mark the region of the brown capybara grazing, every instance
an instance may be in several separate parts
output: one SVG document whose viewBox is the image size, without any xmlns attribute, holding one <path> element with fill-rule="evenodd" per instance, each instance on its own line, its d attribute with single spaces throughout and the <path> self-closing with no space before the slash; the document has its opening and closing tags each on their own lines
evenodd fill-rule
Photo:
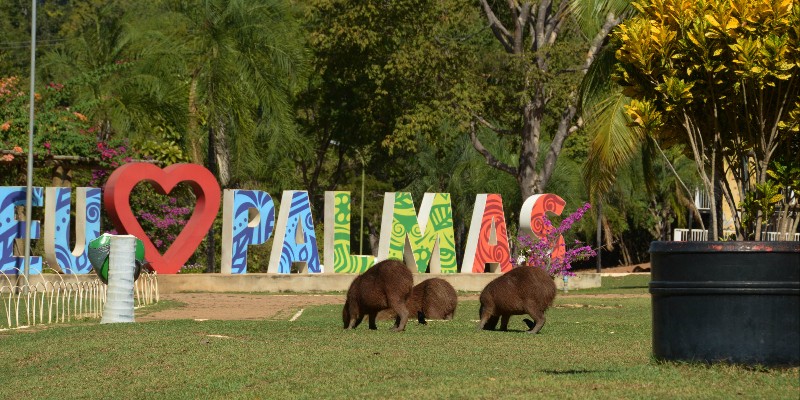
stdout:
<svg viewBox="0 0 800 400">
<path fill-rule="evenodd" d="M 440 319 L 449 320 L 453 318 L 457 303 L 457 294 L 453 286 L 443 279 L 437 278 L 433 278 L 424 281 L 413 287 L 412 293 L 408 302 L 408 310 L 411 315 L 417 315 L 419 323 L 426 324 L 425 318 L 434 319 Z"/>
<path fill-rule="evenodd" d="M 543 268 L 524 266 L 515 268 L 495 279 L 486 285 L 480 296 L 479 324 L 478 329 L 494 330 L 499 319 L 501 331 L 507 330 L 508 322 L 511 315 L 529 314 L 535 323 L 525 320 L 529 328 L 528 333 L 539 333 L 545 322 L 545 311 L 551 306 L 556 294 L 556 287 L 552 277 Z"/>
<path fill-rule="evenodd" d="M 365 316 L 369 316 L 369 329 L 377 329 L 375 321 L 379 311 L 390 308 L 396 313 L 394 331 L 403 331 L 407 322 L 409 314 L 406 304 L 411 293 L 413 285 L 412 273 L 404 263 L 400 261 L 390 259 L 379 262 L 354 279 L 348 290 L 342 314 L 344 329 L 355 329 L 361 322 Z"/>
</svg>

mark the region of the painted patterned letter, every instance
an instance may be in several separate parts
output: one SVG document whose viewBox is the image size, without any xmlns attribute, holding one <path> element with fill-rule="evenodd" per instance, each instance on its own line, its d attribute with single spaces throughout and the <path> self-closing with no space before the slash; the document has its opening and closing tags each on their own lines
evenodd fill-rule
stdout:
<svg viewBox="0 0 800 400">
<path fill-rule="evenodd" d="M 548 232 L 543 222 L 547 212 L 553 213 L 557 215 L 561 215 L 566 203 L 562 198 L 554 194 L 537 194 L 529 197 L 523 204 L 520 215 L 520 229 L 539 238 L 546 236 Z M 551 259 L 562 258 L 566 251 L 563 236 L 559 236 L 556 244 L 551 254 Z"/>
<path fill-rule="evenodd" d="M 53 269 L 60 268 L 61 272 L 68 274 L 85 274 L 91 271 L 92 266 L 89 262 L 85 246 L 100 235 L 101 199 L 101 189 L 97 188 L 81 187 L 77 188 L 75 231 L 75 248 L 70 250 L 71 188 L 63 187 L 47 187 L 45 193 L 44 252 L 48 263 Z"/>
<path fill-rule="evenodd" d="M 243 274 L 247 272 L 247 252 L 248 246 L 262 244 L 266 242 L 272 234 L 275 226 L 275 210 L 274 203 L 270 195 L 266 192 L 254 190 L 225 190 L 223 198 L 223 220 L 222 243 L 221 274 Z"/>
<path fill-rule="evenodd" d="M 14 241 L 25 237 L 25 222 L 17 220 L 15 216 L 15 206 L 24 206 L 26 202 L 26 187 L 17 187 L 0 187 L 0 272 L 7 274 L 20 274 L 24 272 L 24 257 L 15 256 L 13 253 Z M 34 274 L 42 273 L 42 257 L 31 256 L 29 273 Z M 43 200 L 43 187 L 34 187 L 32 194 L 32 206 L 42 206 Z M 31 223 L 31 239 L 38 239 L 40 235 L 40 223 L 34 219 Z"/>
<path fill-rule="evenodd" d="M 494 272 L 498 266 L 501 272 L 508 272 L 512 267 L 510 260 L 510 251 L 501 195 L 495 194 L 477 194 L 466 245 L 462 273 L 485 273 L 486 263 L 495 267 Z"/>
<path fill-rule="evenodd" d="M 346 273 L 362 273 L 374 264 L 374 257 L 370 255 L 351 255 L 351 199 L 350 192 L 340 191 L 325 191 L 325 209 L 324 232 L 325 236 L 324 261 L 327 272 Z"/>
<path fill-rule="evenodd" d="M 308 273 L 318 273 L 322 272 L 308 193 L 304 191 L 284 191 L 282 198 L 268 270 L 271 273 L 290 273 L 292 264 L 296 262 L 305 263 Z"/>
<path fill-rule="evenodd" d="M 457 273 L 451 203 L 448 193 L 425 193 L 418 219 L 411 194 L 406 192 L 389 192 L 385 196 L 379 246 L 378 259 L 396 258 L 404 260 L 411 269 L 423 273 L 430 267 L 430 273 Z"/>
</svg>

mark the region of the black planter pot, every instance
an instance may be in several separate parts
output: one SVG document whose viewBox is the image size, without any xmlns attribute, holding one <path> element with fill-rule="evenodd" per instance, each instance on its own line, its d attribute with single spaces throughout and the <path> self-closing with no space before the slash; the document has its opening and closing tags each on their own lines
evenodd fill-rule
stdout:
<svg viewBox="0 0 800 400">
<path fill-rule="evenodd" d="M 657 359 L 769 365 L 800 366 L 800 242 L 652 242 L 650 246 L 653 344 L 654 355 Z"/>
</svg>

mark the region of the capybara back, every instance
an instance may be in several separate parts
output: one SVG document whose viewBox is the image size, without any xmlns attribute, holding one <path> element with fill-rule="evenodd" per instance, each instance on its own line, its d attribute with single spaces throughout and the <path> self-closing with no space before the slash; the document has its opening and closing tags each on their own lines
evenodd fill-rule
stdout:
<svg viewBox="0 0 800 400">
<path fill-rule="evenodd" d="M 394 330 L 404 330 L 408 315 L 406 304 L 411 293 L 413 282 L 411 271 L 401 261 L 389 259 L 379 262 L 365 272 L 354 279 L 348 290 L 343 311 L 343 323 L 345 329 L 357 327 L 365 316 L 369 316 L 369 329 L 377 329 L 375 318 L 378 312 L 384 309 L 391 308 L 397 314 Z"/>
<path fill-rule="evenodd" d="M 536 323 L 528 332 L 533 333 L 538 333 L 545 321 L 544 313 L 552 304 L 556 294 L 556 287 L 552 277 L 544 270 L 537 267 L 524 266 L 513 269 L 490 282 L 480 294 L 479 329 L 494 329 L 498 321 L 502 324 L 500 330 L 506 330 L 509 318 L 513 315 L 529 314 Z"/>
<path fill-rule="evenodd" d="M 457 304 L 457 294 L 452 285 L 445 280 L 440 278 L 432 278 L 421 282 L 413 287 L 412 293 L 408 303 L 409 312 L 412 316 L 417 315 L 420 323 L 424 324 L 426 318 L 433 319 L 443 319 L 448 320 L 453 318 Z"/>
</svg>

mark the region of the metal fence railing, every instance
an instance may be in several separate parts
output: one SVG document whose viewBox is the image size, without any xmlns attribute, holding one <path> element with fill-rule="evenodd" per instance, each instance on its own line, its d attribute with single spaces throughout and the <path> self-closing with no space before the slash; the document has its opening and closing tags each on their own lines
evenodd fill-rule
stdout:
<svg viewBox="0 0 800 400">
<path fill-rule="evenodd" d="M 0 272 L 0 330 L 13 329 L 45 324 L 64 323 L 79 319 L 101 319 L 106 298 L 106 285 L 98 279 L 80 279 L 77 275 L 47 274 L 30 275 L 27 279 L 21 274 L 6 274 Z M 135 307 L 140 307 L 159 302 L 157 274 L 143 271 L 134 285 Z"/>
<path fill-rule="evenodd" d="M 708 240 L 708 231 L 701 229 L 674 229 L 673 234 L 673 241 L 704 241 Z M 800 241 L 800 233 L 790 233 L 782 234 L 778 232 L 764 232 L 763 235 L 765 241 Z M 723 231 L 723 236 L 730 236 L 736 233 L 734 231 Z"/>
</svg>

